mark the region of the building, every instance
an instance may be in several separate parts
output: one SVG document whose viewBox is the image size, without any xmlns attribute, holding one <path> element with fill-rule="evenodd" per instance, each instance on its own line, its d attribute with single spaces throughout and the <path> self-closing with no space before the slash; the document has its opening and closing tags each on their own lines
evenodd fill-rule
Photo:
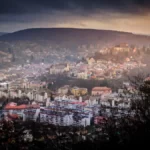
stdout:
<svg viewBox="0 0 150 150">
<path fill-rule="evenodd" d="M 111 94 L 112 93 L 112 89 L 107 87 L 95 87 L 92 89 L 92 93 L 90 93 L 94 96 L 96 95 L 100 95 Z"/>
<path fill-rule="evenodd" d="M 19 98 L 26 97 L 30 99 L 30 100 L 34 100 L 38 102 L 44 102 L 48 99 L 50 98 L 50 91 L 44 91 L 28 90 L 8 90 L 10 91 L 5 90 L 1 91 L 0 89 L 0 98 L 4 97 L 8 98 L 6 97 L 15 98 Z"/>
<path fill-rule="evenodd" d="M 72 89 L 71 87 L 71 93 L 75 96 L 86 95 L 88 93 L 88 89 L 86 88 L 73 87 Z"/>
<path fill-rule="evenodd" d="M 6 79 L 6 75 L 2 73 L 0 73 L 0 81 L 2 81 Z"/>
<path fill-rule="evenodd" d="M 67 72 L 71 69 L 70 68 L 68 64 L 59 64 L 55 65 L 52 65 L 50 68 L 50 74 L 60 74 L 66 72 Z"/>
<path fill-rule="evenodd" d="M 88 76 L 87 72 L 81 72 L 77 73 L 77 78 L 83 79 L 87 79 L 88 77 Z"/>
<path fill-rule="evenodd" d="M 118 108 L 124 108 L 125 109 L 130 108 L 131 105 L 130 100 L 116 99 L 106 99 L 108 100 L 104 100 L 100 102 L 101 105 L 106 107 L 110 107 L 115 108 L 113 107 Z"/>
<path fill-rule="evenodd" d="M 0 90 L 7 90 L 8 88 L 8 83 L 6 82 L 1 82 L 0 85 Z"/>
<path fill-rule="evenodd" d="M 129 52 L 130 50 L 130 48 L 128 44 L 124 43 L 123 43 L 119 45 L 115 45 L 117 46 L 113 47 L 113 51 L 114 53 L 123 52 Z"/>
<path fill-rule="evenodd" d="M 87 61 L 89 65 L 91 65 L 96 62 L 94 58 L 87 58 Z"/>
<path fill-rule="evenodd" d="M 69 91 L 69 86 L 67 85 L 64 86 L 58 89 L 58 93 L 61 94 L 66 95 Z"/>
<path fill-rule="evenodd" d="M 50 102 L 52 103 L 50 107 L 44 108 L 44 107 L 40 109 L 40 122 L 45 122 L 56 125 L 65 126 L 71 126 L 69 125 L 76 126 L 86 126 L 90 125 L 91 121 L 91 119 L 93 116 L 93 111 L 90 111 L 84 110 L 84 107 L 86 107 L 86 103 L 77 101 L 75 100 L 63 100 L 59 99 L 61 100 L 55 100 L 54 102 Z"/>
<path fill-rule="evenodd" d="M 25 121 L 26 119 L 30 119 L 36 121 L 37 117 L 39 116 L 40 110 L 40 106 L 38 105 L 17 105 L 16 103 L 10 102 L 12 103 L 8 103 L 4 108 L 3 114 L 6 116 L 9 115 L 17 115 L 19 117 L 23 117 L 21 118 Z"/>
</svg>

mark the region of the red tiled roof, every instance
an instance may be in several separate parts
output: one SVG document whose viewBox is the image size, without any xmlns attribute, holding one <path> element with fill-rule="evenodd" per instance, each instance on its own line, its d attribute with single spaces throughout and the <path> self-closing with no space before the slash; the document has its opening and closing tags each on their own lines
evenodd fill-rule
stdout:
<svg viewBox="0 0 150 150">
<path fill-rule="evenodd" d="M 25 104 L 17 106 L 12 106 L 9 104 L 7 104 L 4 109 L 21 109 L 34 108 L 40 108 L 40 106 L 38 105 L 23 105 Z"/>
<path fill-rule="evenodd" d="M 22 105 L 16 106 L 12 106 L 9 104 L 7 104 L 4 109 L 26 109 L 27 107 L 27 105 Z"/>
<path fill-rule="evenodd" d="M 91 90 L 94 91 L 104 91 L 111 90 L 111 88 L 105 87 L 95 87 Z"/>
</svg>

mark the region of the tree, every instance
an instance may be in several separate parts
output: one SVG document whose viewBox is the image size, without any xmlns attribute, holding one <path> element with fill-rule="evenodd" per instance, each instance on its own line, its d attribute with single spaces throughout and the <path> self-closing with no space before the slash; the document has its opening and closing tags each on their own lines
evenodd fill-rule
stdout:
<svg viewBox="0 0 150 150">
<path fill-rule="evenodd" d="M 34 57 L 35 56 L 31 55 L 30 60 L 32 63 L 34 61 Z"/>
<path fill-rule="evenodd" d="M 11 55 L 13 52 L 14 51 L 10 48 L 8 48 L 8 51 Z"/>
<path fill-rule="evenodd" d="M 16 60 L 15 54 L 13 52 L 12 57 L 12 62 L 15 62 Z"/>
<path fill-rule="evenodd" d="M 132 106 L 132 111 L 133 109 L 136 113 L 136 117 L 137 116 L 142 120 L 148 122 L 146 121 L 150 121 L 150 80 L 146 80 L 145 78 L 147 77 L 144 75 L 140 75 L 140 74 L 131 79 L 130 77 L 130 80 L 131 84 L 134 88 L 134 92 L 132 93 L 130 93 L 132 98 L 131 100 Z"/>
</svg>

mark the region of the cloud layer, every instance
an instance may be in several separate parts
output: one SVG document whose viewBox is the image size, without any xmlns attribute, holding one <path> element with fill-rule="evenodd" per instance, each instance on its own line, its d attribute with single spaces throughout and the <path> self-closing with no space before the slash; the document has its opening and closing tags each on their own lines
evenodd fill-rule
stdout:
<svg viewBox="0 0 150 150">
<path fill-rule="evenodd" d="M 1 0 L 0 5 L 0 14 L 17 13 L 25 13 L 42 11 L 46 9 L 47 10 L 70 10 L 80 9 L 86 11 L 95 11 L 95 9 L 104 9 L 108 11 L 111 10 L 122 12 L 128 12 L 128 13 L 132 12 L 139 13 L 143 12 L 148 11 L 150 5 L 150 1 L 148 0 L 12 0 L 14 1 L 6 0 Z"/>
<path fill-rule="evenodd" d="M 11 0 L 0 0 L 0 30 L 11 31 L 19 30 L 24 28 L 39 27 L 72 27 L 95 28 L 104 28 L 118 30 L 131 31 L 141 33 L 145 33 L 150 32 L 147 26 L 150 26 L 150 21 L 148 21 L 150 18 L 149 13 L 150 15 L 150 0 Z"/>
</svg>

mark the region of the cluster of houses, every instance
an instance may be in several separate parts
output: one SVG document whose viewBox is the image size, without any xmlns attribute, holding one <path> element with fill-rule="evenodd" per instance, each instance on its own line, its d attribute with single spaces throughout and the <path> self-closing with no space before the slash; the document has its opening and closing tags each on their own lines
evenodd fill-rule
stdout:
<svg viewBox="0 0 150 150">
<path fill-rule="evenodd" d="M 51 96 L 51 92 L 48 90 L 46 90 L 46 91 L 42 89 L 37 91 L 35 90 L 21 89 L 19 90 L 10 90 L 0 91 L 0 98 L 4 97 L 9 98 L 17 98 L 26 97 L 30 100 L 33 100 L 41 102 L 45 101 L 47 98 Z"/>
<path fill-rule="evenodd" d="M 38 78 L 43 72 L 52 75 L 60 74 L 64 73 L 70 77 L 82 79 L 94 79 L 103 80 L 107 78 L 120 78 L 124 72 L 132 69 L 138 67 L 145 66 L 140 62 L 136 62 L 130 61 L 130 58 L 121 64 L 110 61 L 100 60 L 95 60 L 94 57 L 87 57 L 85 62 L 73 63 L 66 63 L 54 64 L 50 66 L 43 63 L 38 66 L 33 64 L 34 65 L 27 65 L 24 67 L 19 66 L 15 69 L 16 68 L 11 68 L 6 72 L 7 76 L 3 73 L 0 73 L 0 98 L 13 99 L 17 98 L 22 99 L 25 97 L 29 100 L 29 104 L 18 105 L 15 103 L 9 103 L 4 107 L 2 111 L 4 115 L 9 117 L 20 116 L 24 120 L 31 119 L 35 121 L 46 122 L 57 125 L 65 126 L 74 125 L 78 125 L 87 126 L 91 124 L 92 118 L 100 119 L 99 115 L 100 111 L 107 116 L 111 113 L 111 108 L 116 109 L 119 116 L 122 112 L 123 114 L 122 110 L 128 110 L 131 106 L 131 99 L 130 95 L 125 95 L 123 89 L 119 89 L 118 92 L 113 92 L 111 88 L 107 87 L 93 87 L 91 93 L 89 93 L 88 89 L 83 87 L 76 87 L 78 86 L 71 87 L 68 85 L 61 87 L 55 92 L 48 90 L 46 82 L 41 82 Z M 113 48 L 113 53 L 118 53 L 122 51 L 130 51 L 129 45 L 118 45 Z M 109 53 L 111 49 L 106 49 L 100 53 Z M 133 90 L 132 89 L 129 84 L 126 84 L 129 90 Z M 101 111 L 105 108 L 105 112 Z M 136 49 L 133 50 L 136 51 Z"/>
<path fill-rule="evenodd" d="M 0 52 L 0 63 L 10 63 L 12 60 L 12 55 L 8 53 L 1 51 Z"/>
<path fill-rule="evenodd" d="M 81 62 L 79 63 L 74 65 L 70 70 L 67 76 L 74 77 L 82 79 L 90 79 L 103 80 L 107 78 L 111 79 L 114 78 L 121 78 L 124 73 L 124 72 L 128 72 L 134 68 L 145 67 L 146 65 L 141 63 L 141 62 L 130 61 L 129 58 L 123 63 L 115 63 L 111 61 L 101 60 L 97 60 L 97 61 L 93 58 L 88 58 L 87 61 L 89 63 Z"/>
<path fill-rule="evenodd" d="M 111 53 L 112 54 L 118 54 L 120 52 L 130 52 L 131 51 L 136 52 L 136 48 L 131 48 L 129 44 L 125 43 L 120 43 L 122 44 L 115 45 L 114 47 L 110 48 L 106 47 L 108 48 L 104 48 L 99 51 L 100 53 L 105 54 Z"/>
<path fill-rule="evenodd" d="M 104 59 L 96 59 L 95 56 L 84 56 L 85 60 L 80 62 L 76 63 L 58 64 L 52 65 L 49 70 L 50 74 L 60 74 L 66 72 L 69 77 L 73 77 L 83 79 L 92 79 L 103 80 L 107 78 L 111 79 L 112 78 L 121 78 L 124 73 L 128 72 L 134 68 L 145 67 L 146 65 L 142 63 L 141 63 L 140 59 L 137 63 L 137 59 L 135 62 L 134 56 L 133 58 L 134 54 L 138 51 L 137 50 L 135 46 L 134 48 L 125 43 L 119 45 L 117 45 L 111 48 L 105 48 L 100 50 L 99 53 L 103 55 L 111 54 L 115 54 L 113 55 L 123 52 L 131 52 L 133 55 L 133 56 L 127 56 L 124 62 L 116 62 L 111 59 L 109 61 Z"/>
<path fill-rule="evenodd" d="M 50 74 L 58 74 L 62 73 L 67 72 L 71 69 L 70 68 L 68 64 L 58 64 L 54 65 L 51 65 L 50 70 Z"/>
<path fill-rule="evenodd" d="M 58 94 L 63 95 L 65 95 L 69 93 L 69 91 L 72 95 L 77 96 L 83 96 L 88 94 L 88 89 L 86 88 L 81 88 L 76 86 L 71 88 L 69 85 L 65 85 L 65 86 L 59 88 L 58 90 Z"/>
<path fill-rule="evenodd" d="M 42 122 L 45 122 L 56 125 L 67 126 L 71 125 L 78 126 L 87 126 L 91 124 L 91 120 L 94 114 L 97 114 L 98 116 L 98 106 L 94 106 L 88 107 L 85 102 L 80 102 L 76 100 L 72 100 L 62 99 L 63 100 L 47 101 L 50 104 L 46 107 L 42 107 L 39 105 L 34 103 L 26 105 L 25 104 L 19 105 L 13 102 L 9 103 L 3 108 L 2 113 L 6 119 L 14 118 L 14 119 L 18 117 L 18 118 L 22 118 L 23 121 L 30 120 Z"/>
<path fill-rule="evenodd" d="M 87 58 L 87 62 L 82 62 L 70 64 L 63 64 L 52 65 L 50 68 L 50 74 L 64 74 L 62 73 L 68 74 L 66 75 L 73 78 L 84 79 L 93 79 L 100 80 L 117 78 L 121 78 L 124 73 L 126 72 L 126 73 L 135 68 L 146 67 L 146 64 L 144 64 L 140 62 L 130 61 L 130 57 L 129 59 L 128 57 L 124 63 L 115 63 L 111 61 L 101 60 L 96 60 L 93 58 Z"/>
<path fill-rule="evenodd" d="M 103 115 L 107 116 L 111 115 L 111 109 L 117 109 L 116 115 L 121 115 L 126 112 L 123 110 L 128 110 L 131 106 L 131 101 L 130 96 L 124 94 L 123 89 L 119 89 L 117 93 L 113 93 L 111 88 L 107 87 L 94 87 L 90 95 L 83 96 L 81 95 L 82 91 L 84 95 L 87 89 L 75 87 L 71 88 L 71 95 L 66 94 L 67 90 L 70 87 L 66 85 L 62 89 L 58 89 L 58 93 L 54 95 L 53 99 L 51 99 L 51 91 L 45 91 L 35 91 L 20 89 L 13 91 L 0 91 L 0 98 L 6 97 L 4 98 L 10 99 L 16 98 L 23 99 L 23 97 L 27 97 L 29 100 L 28 104 L 17 105 L 17 103 L 11 102 L 5 105 L 1 111 L 4 116 L 8 119 L 12 118 L 21 117 L 25 121 L 29 119 L 36 121 L 42 122 L 46 122 L 51 124 L 63 126 L 71 126 L 69 125 L 78 126 L 87 126 L 91 125 L 93 119 L 98 119 L 100 114 L 105 108 L 105 112 L 103 112 Z M 126 86 L 131 87 L 127 83 Z"/>
</svg>

